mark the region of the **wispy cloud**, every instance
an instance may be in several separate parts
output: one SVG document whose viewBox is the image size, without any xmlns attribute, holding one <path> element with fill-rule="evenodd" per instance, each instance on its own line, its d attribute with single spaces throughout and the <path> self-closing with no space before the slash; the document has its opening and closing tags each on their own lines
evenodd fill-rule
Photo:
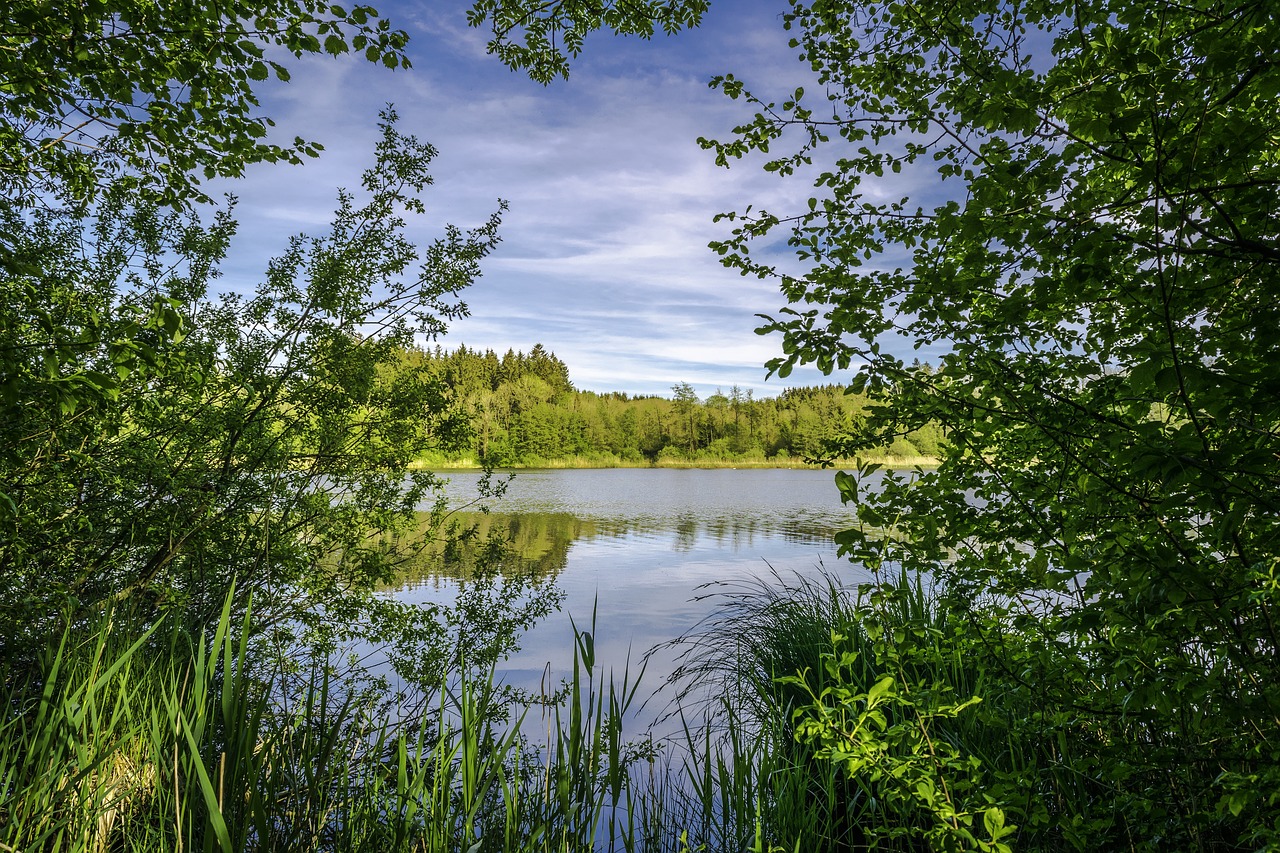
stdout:
<svg viewBox="0 0 1280 853">
<path fill-rule="evenodd" d="M 784 302 L 772 283 L 743 278 L 722 267 L 706 243 L 727 236 L 729 226 L 711 222 L 715 213 L 752 204 L 782 211 L 798 209 L 810 191 L 804 180 L 780 180 L 747 164 L 721 169 L 694 141 L 700 136 L 724 136 L 749 116 L 744 105 L 706 88 L 711 74 L 732 71 L 760 86 L 784 93 L 807 73 L 790 53 L 772 1 L 750 0 L 717 3 L 703 31 L 647 43 L 601 37 L 589 44 L 570 81 L 542 87 L 506 70 L 483 50 L 488 34 L 465 26 L 463 1 L 378 4 L 383 13 L 411 33 L 413 69 L 391 73 L 354 60 L 311 58 L 295 65 L 292 84 L 269 90 L 263 104 L 286 139 L 298 135 L 323 141 L 326 155 L 301 169 L 261 168 L 232 188 L 240 197 L 241 252 L 228 268 L 228 287 L 248 287 L 291 233 L 323 229 L 338 186 L 355 187 L 371 157 L 378 109 L 392 101 L 401 115 L 401 128 L 437 145 L 436 181 L 425 200 L 436 221 L 478 225 L 504 198 L 511 204 L 502 229 L 504 243 L 486 265 L 484 278 L 465 296 L 473 315 L 457 323 L 442 344 L 525 351 L 540 341 L 566 361 L 579 388 L 665 394 L 677 381 L 690 381 L 704 394 L 735 384 L 771 395 L 790 385 L 827 381 L 814 371 L 798 371 L 786 382 L 763 383 L 763 363 L 780 352 L 780 340 L 755 336 L 756 313 L 774 313 Z M 425 228 L 414 235 L 428 240 L 434 233 Z"/>
</svg>

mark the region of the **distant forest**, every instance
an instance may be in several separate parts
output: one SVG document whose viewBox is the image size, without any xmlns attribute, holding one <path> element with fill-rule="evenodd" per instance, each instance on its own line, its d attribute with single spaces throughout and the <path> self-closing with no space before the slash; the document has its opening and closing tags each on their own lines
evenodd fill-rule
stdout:
<svg viewBox="0 0 1280 853">
<path fill-rule="evenodd" d="M 671 398 L 579 391 L 570 383 L 568 366 L 539 343 L 527 353 L 510 349 L 500 356 L 492 350 L 456 349 L 411 350 L 403 354 L 405 369 L 435 377 L 470 415 L 470 448 L 423 462 L 482 461 L 498 466 L 543 464 L 568 461 L 583 464 L 794 462 L 825 457 L 827 442 L 858 427 L 869 405 L 868 399 L 836 385 L 787 389 L 776 397 L 756 398 L 752 391 L 733 386 L 701 399 L 687 382 L 674 384 Z M 887 439 L 881 455 L 900 459 L 936 456 L 944 435 L 936 426 L 929 425 L 908 434 Z"/>
</svg>

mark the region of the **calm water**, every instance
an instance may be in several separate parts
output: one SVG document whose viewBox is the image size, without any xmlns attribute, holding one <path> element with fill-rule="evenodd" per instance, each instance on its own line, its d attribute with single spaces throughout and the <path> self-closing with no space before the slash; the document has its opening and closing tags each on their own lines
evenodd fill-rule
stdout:
<svg viewBox="0 0 1280 853">
<path fill-rule="evenodd" d="M 633 661 L 651 648 L 689 631 L 712 608 L 712 600 L 696 600 L 705 584 L 767 576 L 772 570 L 782 574 L 813 573 L 823 566 L 853 584 L 867 576 L 837 555 L 832 536 L 852 523 L 852 511 L 841 504 L 830 470 L 721 470 L 611 469 L 518 472 L 502 499 L 492 502 L 491 524 L 506 525 L 537 571 L 553 575 L 565 594 L 564 607 L 524 637 L 521 652 L 501 670 L 507 682 L 534 690 L 548 664 L 557 676 L 569 669 L 573 637 L 568 615 L 582 628 L 588 626 L 595 606 L 597 655 L 606 666 L 621 668 L 630 653 Z M 451 580 L 419 577 L 394 594 L 403 601 L 447 601 L 454 588 Z M 478 474 L 450 474 L 450 500 L 462 505 L 475 497 Z M 655 690 L 674 666 L 669 655 L 658 655 L 650 662 L 644 682 Z"/>
</svg>

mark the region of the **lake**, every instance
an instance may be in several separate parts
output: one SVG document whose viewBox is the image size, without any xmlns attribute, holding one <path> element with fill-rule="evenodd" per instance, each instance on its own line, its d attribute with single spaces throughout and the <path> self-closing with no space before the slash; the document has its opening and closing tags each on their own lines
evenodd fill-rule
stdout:
<svg viewBox="0 0 1280 853">
<path fill-rule="evenodd" d="M 620 671 L 630 655 L 632 663 L 651 648 L 686 633 L 711 611 L 715 598 L 705 598 L 707 584 L 739 581 L 771 575 L 815 574 L 823 567 L 850 585 L 870 579 L 865 571 L 836 556 L 833 534 L 853 523 L 852 508 L 841 504 L 831 470 L 757 469 L 587 469 L 518 471 L 501 500 L 493 501 L 490 524 L 505 525 L 535 571 L 553 576 L 565 595 L 562 609 L 523 636 L 522 650 L 499 670 L 504 681 L 534 691 L 548 666 L 557 679 L 569 670 L 573 646 L 571 615 L 580 629 L 589 627 L 595 607 L 597 657 L 606 666 Z M 392 594 L 406 602 L 442 602 L 450 599 L 456 583 L 448 578 L 417 578 Z M 448 473 L 450 504 L 463 505 L 476 498 L 478 473 Z M 670 652 L 662 652 L 651 658 L 644 680 L 648 692 L 658 688 L 675 666 Z"/>
</svg>

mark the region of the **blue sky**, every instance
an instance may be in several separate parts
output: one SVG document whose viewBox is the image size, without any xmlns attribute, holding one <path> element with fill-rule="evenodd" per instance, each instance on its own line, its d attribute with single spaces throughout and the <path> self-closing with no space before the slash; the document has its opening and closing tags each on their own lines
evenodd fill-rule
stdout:
<svg viewBox="0 0 1280 853">
<path fill-rule="evenodd" d="M 436 145 L 435 184 L 424 197 L 434 222 L 476 226 L 505 198 L 511 205 L 501 230 L 503 243 L 484 265 L 484 276 L 464 296 L 472 315 L 453 324 L 442 346 L 526 350 L 540 342 L 564 360 L 578 389 L 669 395 L 672 383 L 690 382 L 702 396 L 735 385 L 771 397 L 787 387 L 829 381 L 814 370 L 798 370 L 787 380 L 765 380 L 764 362 L 780 353 L 781 338 L 756 336 L 757 313 L 772 313 L 786 303 L 773 283 L 744 278 L 720 265 L 706 243 L 727 235 L 729 225 L 712 223 L 715 213 L 753 205 L 779 211 L 798 208 L 811 193 L 807 181 L 766 175 L 748 160 L 724 170 L 695 143 L 699 136 L 726 137 L 734 125 L 750 117 L 747 107 L 706 86 L 713 75 L 732 71 L 752 88 L 781 95 L 806 81 L 806 70 L 789 50 L 777 0 L 719 0 L 699 30 L 649 42 L 598 35 L 575 64 L 570 80 L 542 87 L 485 54 L 486 32 L 465 25 L 466 0 L 402 0 L 374 5 L 409 35 L 413 69 L 393 72 L 356 60 L 311 57 L 292 65 L 292 83 L 263 91 L 263 106 L 285 138 L 301 135 L 325 144 L 324 156 L 301 167 L 261 167 L 230 188 L 239 196 L 240 235 L 223 284 L 249 288 L 292 233 L 323 230 L 338 186 L 356 187 L 374 146 L 378 110 L 394 102 L 404 130 Z"/>
</svg>

